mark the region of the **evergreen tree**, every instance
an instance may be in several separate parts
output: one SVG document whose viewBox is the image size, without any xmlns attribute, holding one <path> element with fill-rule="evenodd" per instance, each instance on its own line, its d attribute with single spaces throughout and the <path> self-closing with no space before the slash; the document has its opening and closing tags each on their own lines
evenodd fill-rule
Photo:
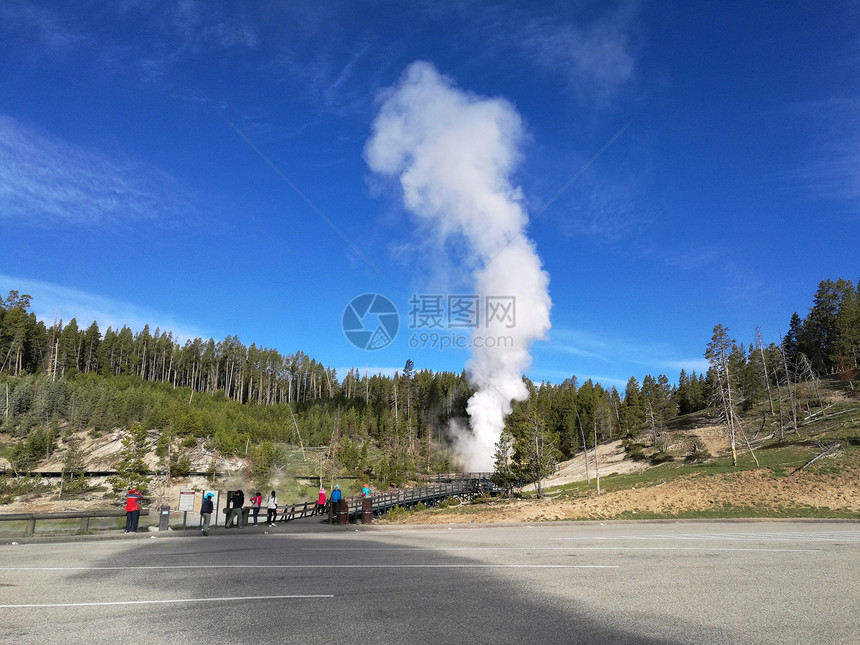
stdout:
<svg viewBox="0 0 860 645">
<path fill-rule="evenodd" d="M 517 437 L 515 441 L 514 474 L 522 480 L 535 483 L 538 496 L 543 497 L 543 479 L 554 471 L 558 458 L 557 439 L 547 428 L 545 423 L 533 409 L 525 418 L 517 422 L 513 432 Z"/>
<path fill-rule="evenodd" d="M 518 479 L 515 473 L 515 469 L 513 461 L 514 449 L 514 437 L 506 427 L 501 434 L 499 441 L 495 444 L 494 461 L 494 472 L 491 479 L 496 485 L 505 489 L 506 495 L 510 496 L 514 487 L 518 484 Z"/>
<path fill-rule="evenodd" d="M 148 441 L 147 432 L 140 424 L 134 424 L 126 433 L 122 441 L 122 448 L 118 454 L 119 460 L 113 464 L 116 474 L 107 479 L 115 492 L 122 492 L 133 487 L 144 493 L 151 479 L 145 459 L 150 450 Z"/>
<path fill-rule="evenodd" d="M 639 384 L 635 377 L 630 377 L 625 388 L 625 394 L 621 414 L 621 429 L 627 436 L 632 437 L 638 434 L 645 420 L 645 415 L 640 398 Z"/>
</svg>

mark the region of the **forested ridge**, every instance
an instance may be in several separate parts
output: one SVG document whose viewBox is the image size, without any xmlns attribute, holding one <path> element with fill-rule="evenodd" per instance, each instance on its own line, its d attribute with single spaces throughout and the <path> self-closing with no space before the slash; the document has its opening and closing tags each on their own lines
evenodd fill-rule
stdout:
<svg viewBox="0 0 860 645">
<path fill-rule="evenodd" d="M 234 335 L 219 341 L 196 338 L 181 345 L 171 332 L 107 328 L 103 333 L 95 321 L 84 330 L 75 319 L 47 326 L 30 311 L 31 297 L 12 290 L 0 304 L 0 429 L 16 440 L 7 455 L 15 470 L 27 469 L 51 454 L 60 438 L 85 429 L 94 434 L 135 427 L 160 432 L 160 443 L 179 448 L 201 441 L 223 455 L 239 454 L 261 462 L 276 460 L 276 445 L 326 446 L 329 462 L 340 471 L 364 475 L 381 482 L 394 482 L 453 467 L 445 431 L 450 419 L 466 422 L 465 404 L 473 392 L 464 374 L 416 369 L 404 355 L 404 369 L 392 377 L 351 370 L 343 376 L 300 351 L 290 355 L 269 348 L 245 345 Z M 551 464 L 597 442 L 647 433 L 656 440 L 675 416 L 709 408 L 732 429 L 733 416 L 764 402 L 769 403 L 774 427 L 784 431 L 798 422 L 798 383 L 814 381 L 821 374 L 841 374 L 847 382 L 856 377 L 860 358 L 860 285 L 842 279 L 821 281 L 806 315 L 793 314 L 782 341 L 765 345 L 756 329 L 749 343 L 739 343 L 719 323 L 704 351 L 711 367 L 705 375 L 681 371 L 675 383 L 663 374 L 630 378 L 623 392 L 572 376 L 560 384 L 526 382 L 531 398 L 515 405 L 502 440 L 514 462 Z M 535 445 L 546 452 L 538 458 L 530 452 Z"/>
</svg>

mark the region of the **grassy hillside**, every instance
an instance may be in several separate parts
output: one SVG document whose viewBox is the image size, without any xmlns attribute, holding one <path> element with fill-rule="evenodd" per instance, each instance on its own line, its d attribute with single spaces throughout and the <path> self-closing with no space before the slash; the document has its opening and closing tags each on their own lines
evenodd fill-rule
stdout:
<svg viewBox="0 0 860 645">
<path fill-rule="evenodd" d="M 745 446 L 738 450 L 738 465 L 733 467 L 725 430 L 703 411 L 674 419 L 668 431 L 653 439 L 646 437 L 627 443 L 628 449 L 649 466 L 641 472 L 607 475 L 613 468 L 605 465 L 598 495 L 593 460 L 589 464 L 591 481 L 586 481 L 581 467 L 578 481 L 555 485 L 548 479 L 545 499 L 536 499 L 530 491 L 510 500 L 485 499 L 473 504 L 399 514 L 387 521 L 420 523 L 526 521 L 593 519 L 783 518 L 841 518 L 860 519 L 860 401 L 848 386 L 836 380 L 824 380 L 821 385 L 821 405 L 806 409 L 797 433 L 777 431 L 765 405 L 745 412 L 743 426 L 756 429 L 748 434 L 759 465 Z M 658 464 L 648 463 L 654 457 L 668 460 Z"/>
</svg>

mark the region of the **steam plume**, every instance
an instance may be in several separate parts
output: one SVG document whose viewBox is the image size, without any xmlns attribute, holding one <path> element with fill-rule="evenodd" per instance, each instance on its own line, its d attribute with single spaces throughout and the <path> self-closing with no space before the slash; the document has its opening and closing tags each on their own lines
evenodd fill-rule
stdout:
<svg viewBox="0 0 860 645">
<path fill-rule="evenodd" d="M 511 400 L 524 400 L 528 395 L 521 376 L 531 363 L 530 348 L 533 341 L 543 338 L 550 327 L 549 275 L 543 270 L 533 242 L 520 232 L 528 221 L 519 190 L 509 179 L 519 159 L 518 147 L 523 135 L 522 121 L 513 106 L 503 99 L 483 98 L 456 88 L 451 80 L 439 74 L 430 63 L 413 62 L 396 87 L 389 90 L 382 103 L 365 150 L 366 161 L 375 172 L 399 177 L 406 207 L 446 239 L 462 238 L 467 249 L 467 268 L 473 272 L 475 293 L 481 297 L 480 327 L 472 331 L 473 351 L 466 367 L 471 382 L 478 390 L 468 403 L 471 431 L 455 428 L 455 448 L 465 467 L 472 470 L 492 470 L 494 447 L 504 427 L 504 417 L 511 412 Z M 503 305 L 514 298 L 514 318 L 502 316 L 500 308 L 488 319 L 487 302 Z"/>
</svg>

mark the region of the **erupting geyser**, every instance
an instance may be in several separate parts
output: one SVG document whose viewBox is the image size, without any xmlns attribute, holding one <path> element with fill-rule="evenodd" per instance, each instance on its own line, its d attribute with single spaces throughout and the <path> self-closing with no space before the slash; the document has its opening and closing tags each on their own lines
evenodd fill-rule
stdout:
<svg viewBox="0 0 860 645">
<path fill-rule="evenodd" d="M 492 471 L 494 447 L 501 434 L 513 400 L 522 400 L 529 396 L 521 377 L 531 363 L 530 348 L 533 341 L 543 338 L 550 327 L 549 275 L 543 270 L 533 242 L 522 232 L 529 219 L 520 202 L 521 192 L 508 179 L 519 159 L 518 146 L 523 134 L 521 119 L 512 105 L 503 99 L 482 97 L 457 89 L 451 80 L 439 74 L 430 63 L 413 62 L 397 86 L 387 91 L 365 150 L 367 162 L 375 172 L 399 177 L 405 206 L 443 240 L 460 236 L 467 247 L 466 269 L 474 275 L 474 288 L 482 309 L 479 327 L 473 329 L 471 357 L 466 366 L 470 381 L 479 389 L 469 401 L 470 428 L 452 427 L 456 451 L 467 470 Z"/>
</svg>

